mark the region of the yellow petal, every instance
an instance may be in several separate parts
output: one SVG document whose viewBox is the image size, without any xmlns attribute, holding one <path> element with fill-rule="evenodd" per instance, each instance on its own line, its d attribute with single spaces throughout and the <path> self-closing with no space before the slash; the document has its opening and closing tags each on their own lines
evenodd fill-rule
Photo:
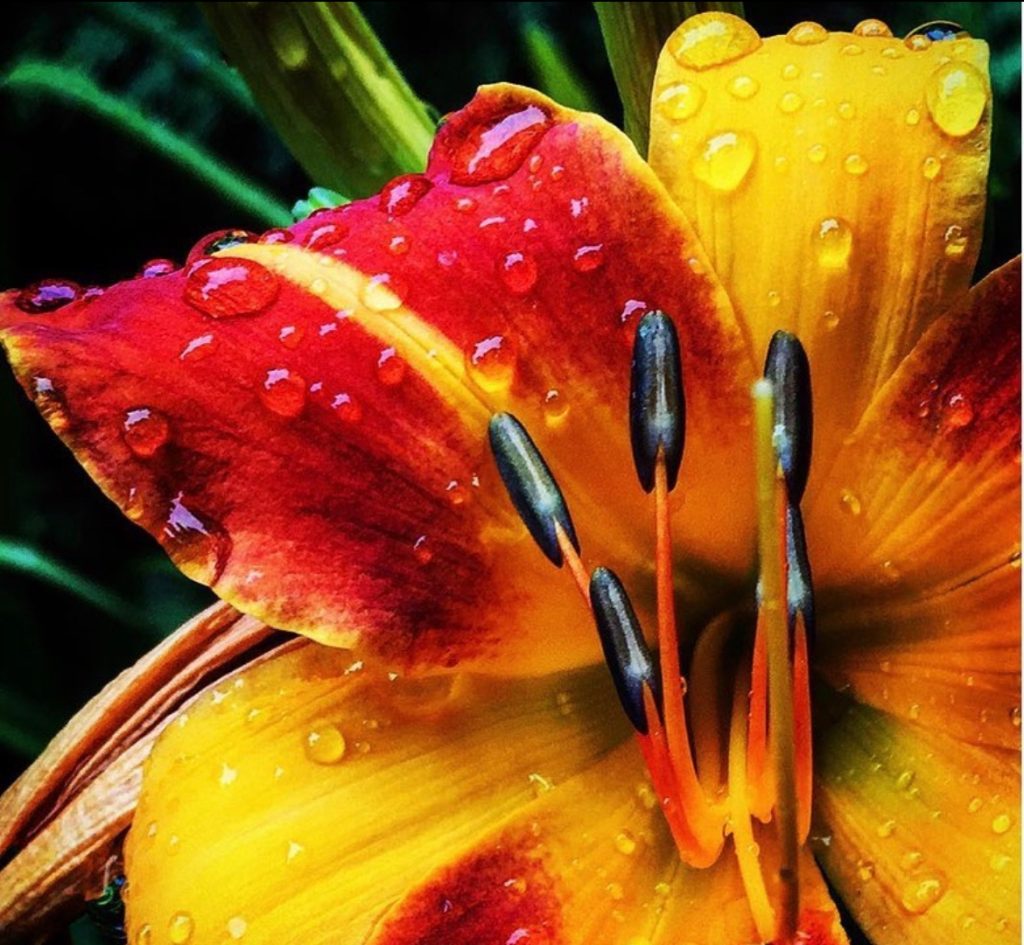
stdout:
<svg viewBox="0 0 1024 945">
<path fill-rule="evenodd" d="M 759 40 L 749 25 L 726 14 L 708 13 L 682 24 L 661 53 L 653 92 L 650 162 L 691 221 L 747 327 L 755 358 L 761 359 L 773 330 L 784 328 L 799 334 L 807 347 L 815 376 L 819 445 L 856 416 L 927 325 L 967 289 L 980 244 L 991 117 L 986 44 L 972 39 L 935 43 L 914 51 L 895 37 L 833 33 L 804 24 L 786 36 Z"/>
<path fill-rule="evenodd" d="M 817 807 L 828 842 L 819 850 L 824 869 L 861 926 L 875 945 L 938 945 L 1019 940 L 1020 869 L 1019 836 L 1020 771 L 1017 754 L 968 746 L 939 732 L 909 726 L 867 707 L 854 706 L 823 736 L 819 758 L 823 777 L 818 784 Z"/>
<path fill-rule="evenodd" d="M 604 669 L 518 681 L 466 677 L 418 680 L 392 679 L 341 651 L 309 644 L 241 674 L 169 727 L 148 763 L 142 799 L 124 850 L 128 876 L 130 941 L 224 942 L 241 930 L 249 942 L 300 941 L 304 943 L 363 941 L 391 906 L 419 881 L 469 848 L 511 814 L 594 763 L 629 735 Z"/>
</svg>

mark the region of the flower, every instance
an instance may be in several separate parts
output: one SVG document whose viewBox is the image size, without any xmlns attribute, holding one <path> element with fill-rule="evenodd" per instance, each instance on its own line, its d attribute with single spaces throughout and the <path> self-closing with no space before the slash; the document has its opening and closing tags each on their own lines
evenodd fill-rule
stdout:
<svg viewBox="0 0 1024 945">
<path fill-rule="evenodd" d="M 1017 923 L 1018 682 L 1019 262 L 968 289 L 981 226 L 989 119 L 984 43 L 896 41 L 877 20 L 840 35 L 808 23 L 767 41 L 733 16 L 702 14 L 670 37 L 655 79 L 649 168 L 611 126 L 515 86 L 489 86 L 441 127 L 425 174 L 400 177 L 372 199 L 317 214 L 289 230 L 202 240 L 182 270 L 153 272 L 94 294 L 54 281 L 2 296 L 0 330 L 14 370 L 49 420 L 111 497 L 161 541 L 182 568 L 252 618 L 203 619 L 105 699 L 138 712 L 91 714 L 89 738 L 112 747 L 213 664 L 213 641 L 228 655 L 272 643 L 264 624 L 302 634 L 208 689 L 167 727 L 150 758 L 126 849 L 132 941 L 562 942 L 742 942 L 792 934 L 821 943 L 844 939 L 813 853 L 862 926 L 877 942 L 991 940 Z M 681 636 L 696 775 L 690 770 L 668 646 L 660 711 L 632 608 L 645 626 Z M 806 633 L 813 612 L 784 571 L 809 579 L 798 537 L 801 511 L 814 570 L 816 823 L 810 824 Z M 90 785 L 115 827 L 132 818 L 132 778 L 152 731 Z M 629 718 L 616 698 L 589 612 L 571 579 L 587 580 L 573 547 L 577 537 L 585 561 L 606 566 L 587 589 Z M 673 386 L 675 331 L 683 352 L 687 446 L 671 498 L 681 406 Z M 803 497 L 809 419 L 801 350 L 813 375 L 815 461 Z M 757 668 L 753 566 L 758 563 L 767 677 Z M 631 351 L 642 315 L 659 309 L 673 318 L 645 318 L 634 366 L 633 449 L 628 425 Z M 770 387 L 748 396 L 774 337 Z M 800 872 L 798 909 L 788 903 L 782 867 Z M 781 610 L 783 592 L 794 612 L 792 655 Z M 46 793 L 30 780 L 12 809 Z M 786 843 L 807 838 L 798 860 Z"/>
</svg>

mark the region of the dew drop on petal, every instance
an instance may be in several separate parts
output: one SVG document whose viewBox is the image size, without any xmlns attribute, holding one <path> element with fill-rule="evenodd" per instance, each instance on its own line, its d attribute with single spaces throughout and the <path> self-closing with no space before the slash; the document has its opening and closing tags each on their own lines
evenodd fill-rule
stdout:
<svg viewBox="0 0 1024 945">
<path fill-rule="evenodd" d="M 786 41 L 799 46 L 816 45 L 826 41 L 829 35 L 828 30 L 820 24 L 810 21 L 804 21 L 793 26 L 786 35 Z"/>
<path fill-rule="evenodd" d="M 329 722 L 317 724 L 309 729 L 304 738 L 304 750 L 307 758 L 317 764 L 326 765 L 334 764 L 342 760 L 346 752 L 347 745 L 345 737 L 335 725 Z"/>
<path fill-rule="evenodd" d="M 843 511 L 855 517 L 859 516 L 862 511 L 862 503 L 855 493 L 848 489 L 843 489 L 840 493 L 840 506 Z"/>
<path fill-rule="evenodd" d="M 186 301 L 207 316 L 221 318 L 256 314 L 268 308 L 277 298 L 279 291 L 278 277 L 261 265 L 249 259 L 225 257 L 217 257 L 192 268 L 187 276 L 184 290 Z"/>
<path fill-rule="evenodd" d="M 524 251 L 517 251 L 506 254 L 499 262 L 499 274 L 503 282 L 510 291 L 518 295 L 526 294 L 535 286 L 538 276 L 538 269 L 537 264 L 532 255 Z"/>
<path fill-rule="evenodd" d="M 395 347 L 387 347 L 380 352 L 377 363 L 377 375 L 380 382 L 386 386 L 396 386 L 404 380 L 407 369 L 406 361 L 398 355 Z"/>
<path fill-rule="evenodd" d="M 885 839 L 892 836 L 896 829 L 896 820 L 889 819 L 882 822 L 876 829 L 876 833 L 879 838 Z"/>
<path fill-rule="evenodd" d="M 429 564 L 433 557 L 433 553 L 426 535 L 419 535 L 413 543 L 413 552 L 416 559 L 421 565 Z"/>
<path fill-rule="evenodd" d="M 945 887 L 942 881 L 936 877 L 930 877 L 918 880 L 913 880 L 904 887 L 901 897 L 901 905 L 910 915 L 923 915 L 941 899 L 945 892 Z"/>
<path fill-rule="evenodd" d="M 701 149 L 693 161 L 693 171 L 698 180 L 716 190 L 723 192 L 733 192 L 745 179 L 756 157 L 757 147 L 755 139 L 746 132 L 725 131 L 714 135 L 705 140 Z"/>
<path fill-rule="evenodd" d="M 213 354 L 216 349 L 216 340 L 214 334 L 204 334 L 191 339 L 183 348 L 179 356 L 179 360 L 189 362 L 198 362 Z"/>
<path fill-rule="evenodd" d="M 892 32 L 888 25 L 882 21 L 877 19 L 865 19 L 857 24 L 854 28 L 852 32 L 856 35 L 864 37 L 892 37 Z"/>
<path fill-rule="evenodd" d="M 506 179 L 519 169 L 552 125 L 551 117 L 546 110 L 532 103 L 527 107 L 495 116 L 478 124 L 463 134 L 458 142 L 444 141 L 443 146 L 447 150 L 451 165 L 451 182 L 458 185 L 477 185 Z"/>
<path fill-rule="evenodd" d="M 169 441 L 170 429 L 166 417 L 159 412 L 148 407 L 139 407 L 127 410 L 123 422 L 123 438 L 133 453 L 142 458 L 150 458 Z"/>
<path fill-rule="evenodd" d="M 168 925 L 168 938 L 172 945 L 184 945 L 191 939 L 194 928 L 194 922 L 190 914 L 186 912 L 177 912 L 171 916 Z"/>
<path fill-rule="evenodd" d="M 956 259 L 963 256 L 967 248 L 968 240 L 960 226 L 954 224 L 948 227 L 944 234 L 944 252 L 947 258 Z"/>
<path fill-rule="evenodd" d="M 706 92 L 701 86 L 693 82 L 678 82 L 666 86 L 658 92 L 655 101 L 655 106 L 664 117 L 672 121 L 683 121 L 695 115 L 700 109 L 706 97 Z"/>
<path fill-rule="evenodd" d="M 823 321 L 827 330 L 832 331 L 836 329 L 840 323 L 840 319 L 837 313 L 832 310 L 827 310 L 822 314 Z"/>
<path fill-rule="evenodd" d="M 760 47 L 762 43 L 760 36 L 748 22 L 735 16 L 719 12 L 706 12 L 690 17 L 672 34 L 668 42 L 669 52 L 681 66 L 696 70 L 705 70 L 736 60 L 750 54 Z"/>
<path fill-rule="evenodd" d="M 382 211 L 393 217 L 406 215 L 434 186 L 428 178 L 420 174 L 408 174 L 394 179 L 381 190 L 379 197 L 379 206 Z"/>
<path fill-rule="evenodd" d="M 348 228 L 340 223 L 328 222 L 315 227 L 305 237 L 304 244 L 305 248 L 315 251 L 324 251 L 334 248 L 348 236 Z"/>
<path fill-rule="evenodd" d="M 43 279 L 24 288 L 16 295 L 15 303 L 19 309 L 29 314 L 41 314 L 56 310 L 80 298 L 82 293 L 81 287 L 73 281 L 61 279 Z"/>
<path fill-rule="evenodd" d="M 241 916 L 234 916 L 228 920 L 226 927 L 226 931 L 231 938 L 237 940 L 243 938 L 248 928 L 248 922 Z"/>
<path fill-rule="evenodd" d="M 971 424 L 974 418 L 974 410 L 970 402 L 962 393 L 954 392 L 946 395 L 942 402 L 940 410 L 942 427 L 948 430 L 961 429 Z"/>
<path fill-rule="evenodd" d="M 472 197 L 462 196 L 455 199 L 454 203 L 454 207 L 457 212 L 464 213 L 468 213 L 475 209 L 477 205 L 476 201 Z"/>
<path fill-rule="evenodd" d="M 854 176 L 862 176 L 868 169 L 868 163 L 860 154 L 854 153 L 849 155 L 844 159 L 843 166 L 845 171 Z"/>
<path fill-rule="evenodd" d="M 851 120 L 856 117 L 856 107 L 852 102 L 843 100 L 838 104 L 837 109 L 839 116 L 845 120 Z"/>
<path fill-rule="evenodd" d="M 163 543 L 180 568 L 189 576 L 201 583 L 212 585 L 217 581 L 231 552 L 232 543 L 228 535 L 211 519 L 185 504 L 183 492 L 178 492 L 171 501 L 161 536 Z"/>
<path fill-rule="evenodd" d="M 998 835 L 1006 834 L 1011 828 L 1013 821 L 1010 815 L 1004 813 L 996 816 L 991 823 L 992 831 Z"/>
<path fill-rule="evenodd" d="M 781 77 L 786 80 L 796 80 L 801 74 L 800 68 L 793 63 L 789 63 L 784 66 L 780 72 Z"/>
<path fill-rule="evenodd" d="M 382 312 L 395 310 L 402 305 L 404 290 L 400 283 L 388 273 L 378 273 L 370 278 L 363 284 L 361 292 L 361 299 L 364 305 L 373 311 Z"/>
<path fill-rule="evenodd" d="M 844 46 L 841 51 L 842 54 L 848 56 L 857 56 L 863 54 L 863 47 L 857 44 L 852 43 Z"/>
<path fill-rule="evenodd" d="M 135 936 L 135 945 L 151 945 L 152 941 L 152 928 L 148 923 L 141 926 Z"/>
<path fill-rule="evenodd" d="M 778 104 L 779 110 L 786 114 L 792 114 L 800 110 L 804 103 L 804 99 L 797 93 L 792 91 L 788 91 L 781 96 Z"/>
<path fill-rule="evenodd" d="M 636 850 L 637 846 L 637 842 L 632 833 L 627 830 L 623 830 L 615 836 L 615 846 L 619 853 L 628 856 L 633 854 Z"/>
<path fill-rule="evenodd" d="M 942 165 L 940 160 L 932 156 L 926 157 L 922 165 L 922 173 L 927 180 L 933 180 L 937 177 L 941 170 Z"/>
<path fill-rule="evenodd" d="M 807 156 L 810 161 L 815 164 L 820 164 L 824 162 L 827 157 L 827 149 L 823 144 L 817 143 L 808 148 Z"/>
<path fill-rule="evenodd" d="M 174 271 L 177 267 L 173 260 L 162 258 L 149 260 L 149 261 L 143 264 L 138 273 L 138 277 L 143 278 L 155 278 L 169 274 Z"/>
<path fill-rule="evenodd" d="M 839 217 L 830 217 L 821 221 L 812 233 L 812 240 L 819 265 L 827 269 L 840 269 L 846 267 L 852 250 L 853 242 L 853 234 L 850 225 Z"/>
<path fill-rule="evenodd" d="M 471 377 L 481 389 L 493 393 L 507 390 L 512 384 L 515 374 L 518 357 L 513 343 L 503 335 L 494 335 L 480 340 L 467 350 L 467 366 Z"/>
<path fill-rule="evenodd" d="M 266 231 L 259 237 L 258 242 L 262 244 L 268 244 L 270 245 L 293 242 L 295 238 L 294 234 L 289 230 L 282 228 L 273 228 Z"/>
<path fill-rule="evenodd" d="M 358 402 L 349 394 L 344 391 L 335 395 L 331 402 L 331 408 L 342 421 L 349 423 L 355 423 L 361 420 L 363 413 L 362 409 Z"/>
<path fill-rule="evenodd" d="M 913 127 L 918 125 L 921 117 L 920 112 L 917 108 L 912 107 L 905 113 L 905 123 L 909 126 Z"/>
<path fill-rule="evenodd" d="M 734 77 L 728 84 L 728 91 L 735 97 L 741 100 L 747 100 L 753 97 L 759 91 L 760 87 L 759 83 L 750 76 L 741 74 Z"/>
<path fill-rule="evenodd" d="M 984 78 L 976 68 L 967 63 L 949 62 L 939 68 L 929 79 L 925 90 L 927 107 L 934 122 L 941 131 L 953 137 L 962 137 L 968 135 L 978 126 L 988 101 L 988 94 Z"/>
<path fill-rule="evenodd" d="M 572 262 L 573 266 L 578 272 L 585 273 L 591 272 L 603 266 L 605 259 L 603 244 L 592 244 L 579 247 L 574 253 Z"/>
<path fill-rule="evenodd" d="M 259 391 L 260 400 L 267 409 L 280 416 L 293 419 L 301 413 L 305 405 L 307 393 L 307 384 L 303 377 L 285 368 L 276 368 L 268 371 Z"/>
</svg>

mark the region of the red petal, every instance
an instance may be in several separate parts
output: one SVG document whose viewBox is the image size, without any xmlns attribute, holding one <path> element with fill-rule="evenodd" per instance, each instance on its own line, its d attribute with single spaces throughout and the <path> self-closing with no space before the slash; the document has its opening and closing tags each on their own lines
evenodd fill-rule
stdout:
<svg viewBox="0 0 1024 945">
<path fill-rule="evenodd" d="M 704 255 L 666 194 L 623 136 L 597 118 L 560 109 L 534 92 L 492 86 L 442 126 L 425 175 L 399 178 L 379 196 L 315 216 L 263 242 L 229 234 L 215 259 L 194 252 L 185 271 L 115 285 L 100 296 L 30 318 L 11 297 L 0 297 L 0 334 L 22 383 L 107 493 L 157 538 L 187 573 L 266 622 L 343 645 L 370 631 L 388 659 L 409 665 L 501 662 L 505 670 L 539 670 L 599 658 L 589 620 L 568 579 L 548 566 L 512 512 L 486 447 L 485 424 L 493 410 L 513 409 L 535 434 L 570 498 L 586 551 L 628 572 L 647 568 L 649 512 L 632 473 L 626 419 L 629 349 L 623 327 L 654 306 L 677 315 L 686 352 L 692 443 L 684 474 L 689 532 L 705 534 L 704 557 L 740 569 L 749 543 L 739 525 L 749 489 L 734 503 L 709 499 L 748 446 L 745 387 L 752 373 L 723 291 L 705 273 Z"/>
</svg>

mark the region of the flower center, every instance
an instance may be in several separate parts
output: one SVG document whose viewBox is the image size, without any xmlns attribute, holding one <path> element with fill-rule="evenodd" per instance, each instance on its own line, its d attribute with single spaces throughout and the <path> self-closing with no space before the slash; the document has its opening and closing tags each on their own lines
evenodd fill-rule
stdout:
<svg viewBox="0 0 1024 945">
<path fill-rule="evenodd" d="M 669 316 L 654 311 L 640 321 L 634 346 L 630 399 L 630 429 L 634 462 L 641 485 L 654 499 L 658 661 L 652 655 L 626 589 L 613 571 L 600 567 L 588 576 L 566 502 L 547 464 L 523 426 L 511 414 L 495 414 L 490 425 L 490 444 L 512 502 L 544 554 L 559 568 L 565 562 L 592 613 L 621 704 L 633 726 L 656 793 L 681 859 L 692 867 L 708 867 L 718 860 L 730 835 L 753 916 L 763 940 L 790 941 L 795 934 L 799 909 L 799 856 L 810 829 L 812 777 L 809 641 L 814 629 L 813 593 L 800 506 L 811 462 L 812 418 L 809 364 L 798 339 L 778 331 L 769 346 L 763 377 L 753 387 L 758 524 L 758 577 L 752 638 L 733 672 L 724 673 L 724 657 L 738 622 L 727 615 L 709 626 L 696 646 L 681 649 L 682 625 L 676 610 L 671 529 L 671 500 L 683 455 L 685 411 L 682 365 L 677 334 Z M 774 826 L 773 870 L 764 868 L 754 820 Z M 718 711 L 725 676 L 725 713 Z"/>
</svg>

